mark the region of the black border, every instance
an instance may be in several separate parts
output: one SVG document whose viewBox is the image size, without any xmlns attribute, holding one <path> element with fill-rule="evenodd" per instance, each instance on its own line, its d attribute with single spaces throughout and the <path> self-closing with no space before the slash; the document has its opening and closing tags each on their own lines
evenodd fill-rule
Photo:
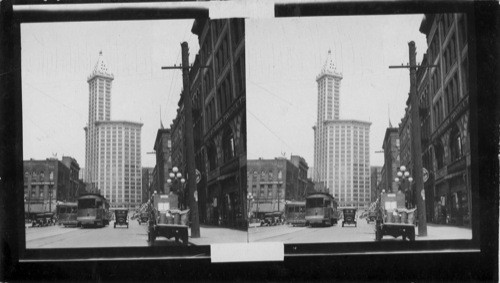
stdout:
<svg viewBox="0 0 500 283">
<path fill-rule="evenodd" d="M 476 224 L 473 228 L 473 241 L 429 241 L 410 244 L 401 242 L 379 243 L 352 243 L 285 245 L 285 260 L 281 262 L 210 264 L 208 245 L 186 249 L 159 248 L 154 251 L 142 248 L 127 248 L 127 257 L 120 257 L 123 252 L 122 248 L 90 249 L 72 249 L 71 254 L 62 256 L 63 250 L 25 250 L 17 239 L 24 238 L 24 231 L 22 198 L 16 189 L 22 185 L 22 131 L 20 49 L 20 22 L 108 20 L 173 19 L 207 16 L 206 10 L 181 9 L 176 11 L 166 10 L 161 12 L 149 9 L 138 11 L 123 9 L 91 14 L 77 11 L 70 13 L 13 13 L 11 1 L 1 1 L 0 12 L 0 178 L 0 225 L 1 237 L 0 279 L 59 280 L 163 280 L 167 279 L 186 280 L 235 280 L 312 280 L 316 279 L 371 280 L 440 280 L 483 280 L 498 281 L 498 193 L 499 189 L 498 138 L 500 120 L 498 53 L 498 4 L 493 1 L 436 1 L 366 1 L 311 4 L 276 4 L 275 15 L 281 17 L 348 15 L 375 15 L 401 13 L 422 13 L 467 12 L 474 21 L 470 21 L 469 30 L 475 30 L 474 44 L 469 44 L 470 54 L 477 54 L 471 60 L 470 85 L 475 87 L 475 91 L 471 89 L 471 135 L 472 181 L 480 191 L 473 194 L 473 216 Z M 37 4 L 41 1 L 20 1 L 15 4 Z M 113 3 L 117 1 L 84 1 L 88 3 Z M 64 3 L 82 3 L 75 1 L 64 1 Z M 18 261 L 29 257 L 32 261 Z M 134 1 L 118 1 L 129 3 Z"/>
</svg>

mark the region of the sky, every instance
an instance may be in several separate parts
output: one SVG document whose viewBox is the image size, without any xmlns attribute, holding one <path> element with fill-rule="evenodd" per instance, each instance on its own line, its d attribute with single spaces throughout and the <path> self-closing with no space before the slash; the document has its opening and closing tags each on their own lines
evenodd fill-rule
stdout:
<svg viewBox="0 0 500 283">
<path fill-rule="evenodd" d="M 337 68 L 343 75 L 340 88 L 340 119 L 351 119 L 371 122 L 370 135 L 370 165 L 375 166 L 383 166 L 383 154 L 376 152 L 382 150 L 383 139 L 390 120 L 393 127 L 397 127 L 403 117 L 410 87 L 408 69 L 389 69 L 389 65 L 400 65 L 409 63 L 408 42 L 415 41 L 418 64 L 427 50 L 426 37 L 418 31 L 424 15 L 382 15 L 380 16 L 345 16 L 268 19 L 251 19 L 246 21 L 247 107 L 247 159 L 269 159 L 282 156 L 289 158 L 292 154 L 304 157 L 310 168 L 314 163 L 314 134 L 313 130 L 317 117 L 317 88 L 316 77 L 320 72 L 330 49 Z"/>
<path fill-rule="evenodd" d="M 180 70 L 161 70 L 161 66 L 181 65 L 181 42 L 187 41 L 190 48 L 190 62 L 193 62 L 199 48 L 197 38 L 191 31 L 193 20 L 156 20 L 154 21 L 132 21 L 51 23 L 21 24 L 23 115 L 23 159 L 44 159 L 56 156 L 59 160 L 64 156 L 70 156 L 76 159 L 81 167 L 85 167 L 85 127 L 88 121 L 88 102 L 89 96 L 87 78 L 93 70 L 101 50 L 108 68 L 114 75 L 111 94 L 111 120 L 124 120 L 143 123 L 141 137 L 142 167 L 155 167 L 155 155 L 149 153 L 153 152 L 154 143 L 161 119 L 165 128 L 169 127 L 176 114 L 177 105 L 182 87 L 182 75 Z"/>
<path fill-rule="evenodd" d="M 409 88 L 409 71 L 405 69 L 389 69 L 388 65 L 399 65 L 408 63 L 408 41 L 416 41 L 418 63 L 426 49 L 425 36 L 418 31 L 423 15 L 383 15 L 379 16 L 350 16 L 267 19 L 247 19 L 245 23 L 247 106 L 247 159 L 297 155 L 304 157 L 309 165 L 313 166 L 313 127 L 316 121 L 317 93 L 316 79 L 330 49 L 338 70 L 343 73 L 340 92 L 340 118 L 371 121 L 370 141 L 371 165 L 383 165 L 383 155 L 375 152 L 381 150 L 383 138 L 390 121 L 396 128 L 402 117 Z M 23 159 L 43 159 L 55 156 L 60 159 L 63 155 L 74 157 L 81 167 L 85 167 L 85 127 L 88 120 L 88 77 L 97 61 L 101 50 L 109 69 L 114 75 L 111 97 L 111 120 L 124 120 L 142 122 L 142 166 L 154 167 L 153 145 L 161 119 L 166 129 L 175 117 L 182 81 L 180 70 L 161 70 L 161 66 L 180 65 L 180 42 L 187 41 L 190 47 L 190 63 L 198 52 L 197 38 L 191 31 L 193 20 L 150 21 L 135 21 L 48 23 L 22 24 L 23 152 Z"/>
</svg>

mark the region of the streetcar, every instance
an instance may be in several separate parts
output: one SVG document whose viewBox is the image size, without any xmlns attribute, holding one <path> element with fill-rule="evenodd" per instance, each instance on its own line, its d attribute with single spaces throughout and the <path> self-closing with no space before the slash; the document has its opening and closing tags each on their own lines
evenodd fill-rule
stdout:
<svg viewBox="0 0 500 283">
<path fill-rule="evenodd" d="M 59 225 L 70 226 L 76 226 L 78 225 L 77 216 L 77 203 L 75 202 L 65 202 L 57 204 L 56 210 L 57 219 L 57 221 Z"/>
<path fill-rule="evenodd" d="M 305 201 L 292 201 L 285 204 L 285 220 L 287 224 L 291 224 L 292 226 L 301 225 L 305 225 L 306 223 L 305 215 L 306 205 Z"/>
<path fill-rule="evenodd" d="M 103 227 L 109 224 L 110 219 L 109 208 L 109 203 L 106 198 L 99 194 L 86 194 L 79 197 L 77 203 L 77 225 L 79 226 L 86 227 L 90 226 Z"/>
<path fill-rule="evenodd" d="M 306 226 L 314 226 L 318 225 L 327 226 L 332 226 L 338 222 L 339 214 L 337 210 L 338 205 L 334 198 L 331 194 L 318 192 L 319 193 L 314 193 L 307 196 L 305 205 L 306 210 L 305 215 Z"/>
</svg>

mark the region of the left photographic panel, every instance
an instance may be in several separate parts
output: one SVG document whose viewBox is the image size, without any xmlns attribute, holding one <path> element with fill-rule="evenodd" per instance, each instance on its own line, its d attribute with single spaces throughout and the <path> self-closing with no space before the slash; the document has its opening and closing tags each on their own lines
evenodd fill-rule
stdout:
<svg viewBox="0 0 500 283">
<path fill-rule="evenodd" d="M 21 51 L 24 197 L 26 249 L 171 246 L 199 246 L 217 243 L 247 242 L 246 171 L 246 111 L 244 19 L 211 20 L 203 19 L 40 23 L 21 23 Z"/>
</svg>

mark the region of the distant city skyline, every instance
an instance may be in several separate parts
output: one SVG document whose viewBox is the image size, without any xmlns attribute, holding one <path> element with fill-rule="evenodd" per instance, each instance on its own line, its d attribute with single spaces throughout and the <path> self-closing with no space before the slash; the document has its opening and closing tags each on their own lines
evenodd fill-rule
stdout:
<svg viewBox="0 0 500 283">
<path fill-rule="evenodd" d="M 190 48 L 190 61 L 193 62 L 199 48 L 196 36 L 191 33 L 193 20 L 162 20 L 152 21 L 80 22 L 23 24 L 21 28 L 23 109 L 23 159 L 44 159 L 56 156 L 59 160 L 63 156 L 70 156 L 76 159 L 81 168 L 85 167 L 85 127 L 88 121 L 88 87 L 87 80 L 102 50 L 110 71 L 114 74 L 111 115 L 113 120 L 125 120 L 143 123 L 141 153 L 142 165 L 146 167 L 155 167 L 155 154 L 147 154 L 152 152 L 157 131 L 160 127 L 160 120 L 165 127 L 169 127 L 176 114 L 177 104 L 182 87 L 182 73 L 177 70 L 164 71 L 161 67 L 181 63 L 180 50 L 181 41 L 187 41 Z"/>
<path fill-rule="evenodd" d="M 384 15 L 380 16 L 349 16 L 265 19 L 252 19 L 246 21 L 247 63 L 247 112 L 248 159 L 271 158 L 282 156 L 299 155 L 304 157 L 309 166 L 313 166 L 314 136 L 313 128 L 317 117 L 317 87 L 315 78 L 321 70 L 330 49 L 334 63 L 343 76 L 340 88 L 340 118 L 371 122 L 370 137 L 370 165 L 383 165 L 383 155 L 375 152 L 382 149 L 383 136 L 390 121 L 396 128 L 404 114 L 405 104 L 409 90 L 409 71 L 405 69 L 389 69 L 388 65 L 399 65 L 408 63 L 408 41 L 415 41 L 417 48 L 417 59 L 419 63 L 427 49 L 425 36 L 418 31 L 424 15 Z"/>
</svg>

